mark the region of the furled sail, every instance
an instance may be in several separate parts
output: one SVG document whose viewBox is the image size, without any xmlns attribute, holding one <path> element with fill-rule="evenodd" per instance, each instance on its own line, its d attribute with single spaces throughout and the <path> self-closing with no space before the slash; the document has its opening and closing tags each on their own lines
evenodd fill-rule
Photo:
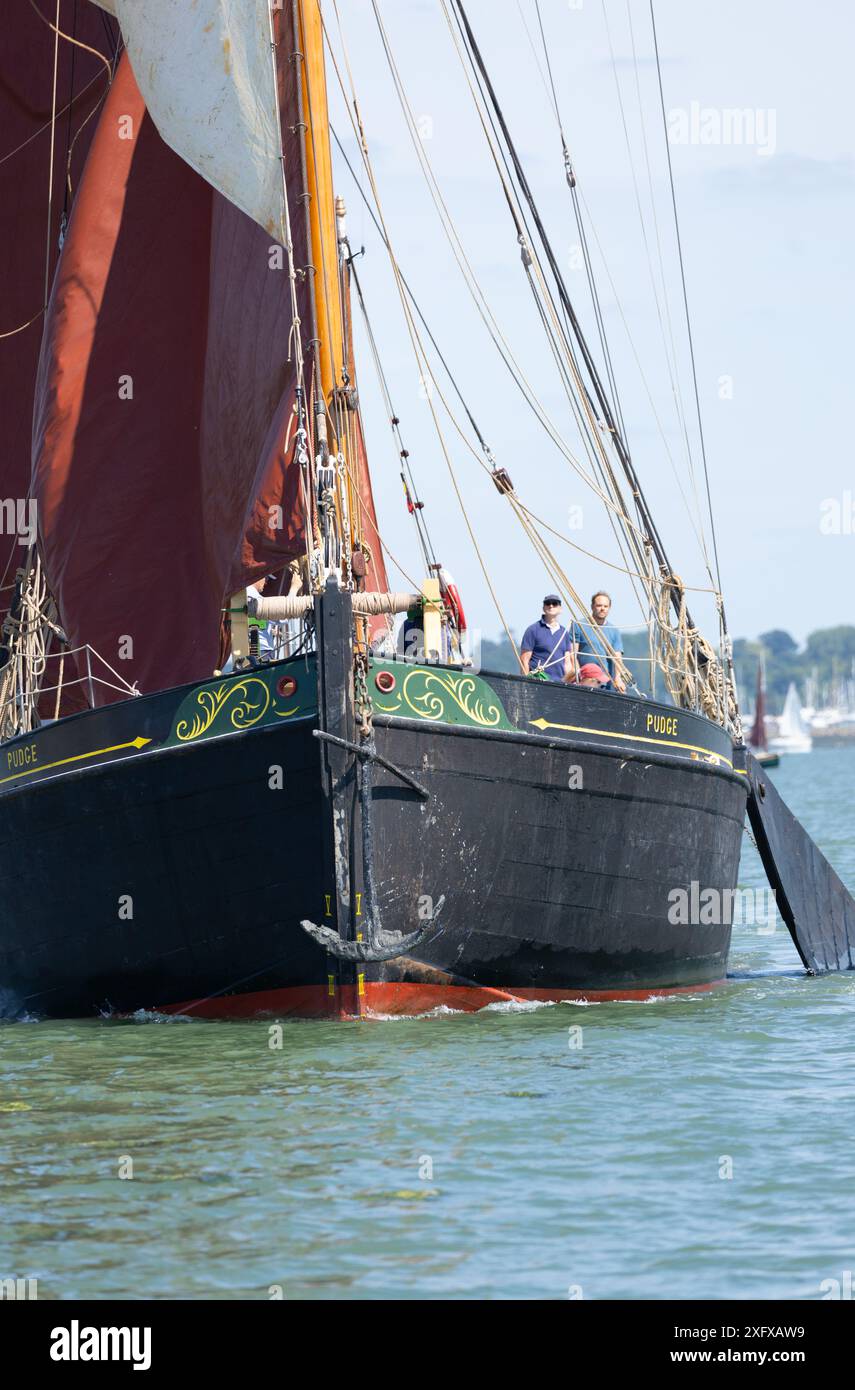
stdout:
<svg viewBox="0 0 855 1390">
<path fill-rule="evenodd" d="M 210 674 L 220 656 L 218 637 L 223 600 L 232 590 L 303 551 L 305 529 L 298 470 L 291 466 L 296 370 L 287 261 L 275 237 L 218 192 L 166 144 L 151 121 L 127 54 L 122 59 L 100 117 L 51 296 L 36 391 L 33 443 L 33 489 L 39 503 L 40 540 L 47 576 L 73 646 L 86 642 L 145 693 Z M 275 15 L 284 170 L 298 210 L 302 186 L 298 99 L 293 74 L 290 6 Z M 309 264 L 304 215 L 291 211 L 296 265 Z M 311 323 L 307 276 L 298 285 L 298 314 Z M 98 685 L 95 700 L 106 703 L 118 693 Z"/>
<path fill-rule="evenodd" d="M 284 213 L 279 131 L 269 29 L 270 0 L 193 0 L 192 4 L 166 0 L 94 0 L 118 19 L 141 95 L 162 139 L 219 192 L 280 241 L 284 241 Z"/>
<path fill-rule="evenodd" d="M 755 713 L 753 725 L 749 737 L 750 747 L 766 751 L 767 747 L 767 739 L 765 727 L 766 707 L 765 684 L 762 660 L 758 665 L 757 675 Z"/>
</svg>

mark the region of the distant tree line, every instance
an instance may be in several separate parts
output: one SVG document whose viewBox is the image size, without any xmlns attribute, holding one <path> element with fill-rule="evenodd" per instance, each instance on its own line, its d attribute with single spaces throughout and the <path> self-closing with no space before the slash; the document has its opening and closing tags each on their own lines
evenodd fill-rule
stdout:
<svg viewBox="0 0 855 1390">
<path fill-rule="evenodd" d="M 855 626 L 840 625 L 810 633 L 802 651 L 787 631 L 777 629 L 761 634 L 756 640 L 738 639 L 734 641 L 734 661 L 741 705 L 753 702 L 758 662 L 762 658 L 765 664 L 768 711 L 773 714 L 781 711 L 789 684 L 795 682 L 804 701 L 807 683 L 815 678 L 817 688 L 813 696 L 820 701 L 837 698 L 836 687 L 847 681 L 852 681 L 855 658 Z"/>
</svg>

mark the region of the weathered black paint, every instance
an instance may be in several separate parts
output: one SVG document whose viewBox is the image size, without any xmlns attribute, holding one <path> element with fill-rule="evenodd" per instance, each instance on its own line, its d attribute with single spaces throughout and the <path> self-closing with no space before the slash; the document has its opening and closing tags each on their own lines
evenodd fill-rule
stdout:
<svg viewBox="0 0 855 1390">
<path fill-rule="evenodd" d="M 317 741 L 311 736 L 314 720 L 284 728 L 265 728 L 70 772 L 0 798 L 0 984 L 18 1008 L 51 1016 L 90 1015 L 100 1009 L 127 1011 L 219 994 L 326 982 L 325 959 L 299 929 L 299 918 L 322 913 L 323 866 Z M 88 716 L 102 726 L 124 716 L 115 706 Z M 270 789 L 270 766 L 284 767 L 284 789 Z M 120 912 L 129 898 L 133 916 L 127 920 Z"/>
<path fill-rule="evenodd" d="M 377 775 L 374 795 L 386 812 L 377 815 L 378 857 L 386 872 L 381 898 L 385 925 L 403 930 L 420 896 L 446 894 L 442 932 L 420 952 L 420 962 L 491 987 L 584 990 L 683 986 L 720 980 L 725 974 L 731 926 L 670 925 L 671 892 L 698 882 L 701 888 L 732 889 L 736 884 L 746 791 L 737 774 L 696 763 L 637 757 L 569 741 L 562 743 L 498 732 L 489 737 L 443 726 L 428 731 L 391 722 L 377 728 L 378 747 L 395 762 L 413 770 L 433 790 L 433 803 L 425 805 L 392 778 Z M 409 979 L 394 962 L 371 973 L 369 979 Z M 581 771 L 581 785 L 570 789 L 571 767 Z"/>
</svg>

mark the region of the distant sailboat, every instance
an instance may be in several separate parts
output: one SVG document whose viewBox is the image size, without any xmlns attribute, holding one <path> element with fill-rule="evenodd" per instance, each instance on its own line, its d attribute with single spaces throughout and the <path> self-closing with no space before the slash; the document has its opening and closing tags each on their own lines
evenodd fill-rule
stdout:
<svg viewBox="0 0 855 1390">
<path fill-rule="evenodd" d="M 778 726 L 778 734 L 767 744 L 771 753 L 806 753 L 812 750 L 813 740 L 802 718 L 800 702 L 795 684 L 791 682 L 786 697 L 783 713 Z"/>
<path fill-rule="evenodd" d="M 758 664 L 754 720 L 749 735 L 749 748 L 761 766 L 776 766 L 779 762 L 779 754 L 769 750 L 765 727 L 766 709 L 765 670 L 762 660 Z"/>
</svg>

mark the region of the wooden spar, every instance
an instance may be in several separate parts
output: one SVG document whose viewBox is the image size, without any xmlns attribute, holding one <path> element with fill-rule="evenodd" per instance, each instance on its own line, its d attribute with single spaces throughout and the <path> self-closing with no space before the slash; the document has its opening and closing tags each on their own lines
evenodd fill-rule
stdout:
<svg viewBox="0 0 855 1390">
<path fill-rule="evenodd" d="M 442 661 L 441 593 L 439 580 L 435 577 L 429 577 L 422 582 L 423 612 L 423 635 L 424 657 L 426 661 Z"/>
</svg>

